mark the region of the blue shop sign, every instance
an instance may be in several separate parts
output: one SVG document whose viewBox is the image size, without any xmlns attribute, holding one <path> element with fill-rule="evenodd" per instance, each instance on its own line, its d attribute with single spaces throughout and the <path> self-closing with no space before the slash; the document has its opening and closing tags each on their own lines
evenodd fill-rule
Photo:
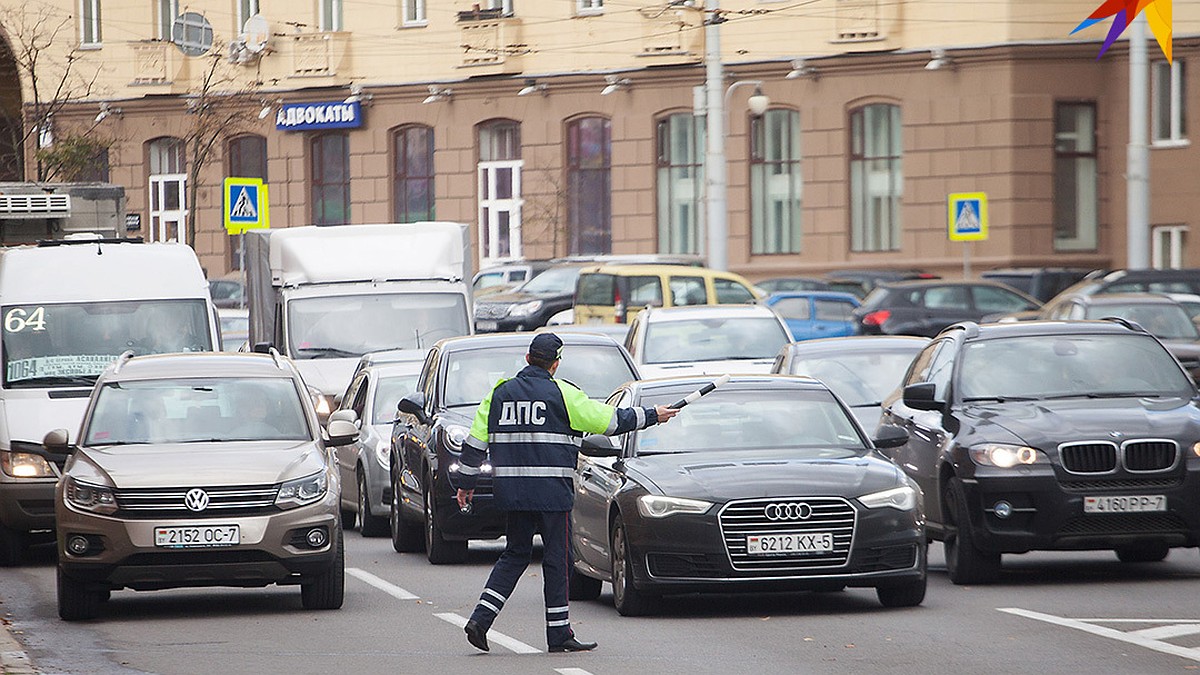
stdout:
<svg viewBox="0 0 1200 675">
<path fill-rule="evenodd" d="M 276 114 L 276 126 L 278 130 L 289 131 L 357 128 L 362 127 L 361 103 L 357 102 L 346 103 L 341 101 L 332 102 L 300 103 L 283 104 Z"/>
</svg>

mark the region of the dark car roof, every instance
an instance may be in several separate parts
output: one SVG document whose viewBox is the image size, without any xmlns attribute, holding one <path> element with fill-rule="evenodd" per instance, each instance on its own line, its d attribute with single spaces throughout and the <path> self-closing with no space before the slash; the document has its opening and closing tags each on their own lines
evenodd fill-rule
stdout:
<svg viewBox="0 0 1200 675">
<path fill-rule="evenodd" d="M 536 333 L 526 332 L 515 332 L 511 333 L 502 333 L 480 334 L 447 338 L 439 341 L 435 347 L 439 347 L 446 352 L 478 349 L 501 348 L 515 346 L 528 347 Z M 570 332 L 564 332 L 558 335 L 565 345 L 589 345 L 612 346 L 618 344 L 610 337 L 596 333 Z"/>
<path fill-rule="evenodd" d="M 136 356 L 126 361 L 119 360 L 102 376 L 104 380 L 151 379 L 182 377 L 292 377 L 295 371 L 286 357 L 275 358 L 269 354 L 229 352 L 193 352 Z"/>
<path fill-rule="evenodd" d="M 856 353 L 866 351 L 900 350 L 907 349 L 918 351 L 931 341 L 931 338 L 913 336 L 871 335 L 863 335 L 805 340 L 789 344 L 787 348 L 791 354 L 813 354 Z"/>
<path fill-rule="evenodd" d="M 1062 321 L 1044 320 L 1022 322 L 977 324 L 970 322 L 964 322 L 953 325 L 944 330 L 942 334 L 957 330 L 966 330 L 968 340 L 983 339 L 992 339 L 1009 337 L 1099 334 L 1149 334 L 1142 330 L 1130 328 L 1130 324 L 1117 320 L 1080 320 Z"/>
</svg>

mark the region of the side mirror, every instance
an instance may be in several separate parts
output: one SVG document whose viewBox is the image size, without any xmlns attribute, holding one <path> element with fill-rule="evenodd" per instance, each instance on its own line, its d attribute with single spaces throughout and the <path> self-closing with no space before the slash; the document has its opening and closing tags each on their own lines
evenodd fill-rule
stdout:
<svg viewBox="0 0 1200 675">
<path fill-rule="evenodd" d="M 339 420 L 331 420 L 327 426 L 327 431 L 329 439 L 327 444 L 333 446 L 338 446 L 347 445 L 357 440 L 359 434 L 359 430 L 354 423 L 346 420 L 337 419 Z"/>
<path fill-rule="evenodd" d="M 424 424 L 428 422 L 428 417 L 425 412 L 425 408 L 426 402 L 424 392 L 418 391 L 405 396 L 398 404 L 398 408 L 399 412 L 412 415 L 417 418 L 420 423 Z"/>
<path fill-rule="evenodd" d="M 903 401 L 905 405 L 911 408 L 919 410 L 935 411 L 941 409 L 944 403 L 935 399 L 936 389 L 936 384 L 932 383 L 917 383 L 905 387 L 903 391 Z"/>
<path fill-rule="evenodd" d="M 888 424 L 880 427 L 877 431 L 873 443 L 877 449 L 884 449 L 900 447 L 908 443 L 909 435 L 903 428 L 893 425 Z"/>
<path fill-rule="evenodd" d="M 618 457 L 620 454 L 620 443 L 618 439 L 600 434 L 589 434 L 584 436 L 581 444 L 580 453 L 586 456 L 593 457 Z"/>
<path fill-rule="evenodd" d="M 252 348 L 252 352 L 257 353 L 267 354 L 274 345 L 270 342 L 259 342 L 254 344 Z"/>
<path fill-rule="evenodd" d="M 51 451 L 62 454 L 68 452 L 69 432 L 65 429 L 60 428 L 51 430 L 45 434 L 42 443 L 44 447 Z"/>
<path fill-rule="evenodd" d="M 357 415 L 353 409 L 337 409 L 329 416 L 329 421 L 340 420 L 345 420 L 354 423 L 357 419 Z"/>
</svg>

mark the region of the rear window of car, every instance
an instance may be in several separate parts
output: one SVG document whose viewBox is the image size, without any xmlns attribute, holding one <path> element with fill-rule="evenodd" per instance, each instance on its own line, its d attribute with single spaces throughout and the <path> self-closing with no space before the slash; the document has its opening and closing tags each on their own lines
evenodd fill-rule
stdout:
<svg viewBox="0 0 1200 675">
<path fill-rule="evenodd" d="M 662 306 L 663 302 L 661 279 L 657 276 L 632 276 L 626 278 L 630 305 L 637 307 L 647 305 Z"/>
<path fill-rule="evenodd" d="M 816 319 L 823 321 L 847 321 L 851 320 L 851 314 L 854 308 L 852 304 L 843 301 L 826 299 L 817 299 L 814 301 L 815 309 Z"/>
<path fill-rule="evenodd" d="M 733 280 L 717 278 L 713 280 L 714 288 L 718 304 L 740 304 L 752 302 L 755 299 L 753 293 L 743 285 Z"/>
<path fill-rule="evenodd" d="M 786 297 L 778 299 L 771 307 L 782 317 L 786 319 L 801 320 L 805 320 L 810 318 L 810 304 L 808 298 L 792 297 Z"/>
<path fill-rule="evenodd" d="M 692 277 L 672 276 L 669 281 L 673 305 L 678 306 L 707 304 L 707 296 L 703 277 Z"/>
<path fill-rule="evenodd" d="M 587 273 L 579 275 L 576 303 L 584 305 L 612 305 L 615 301 L 615 279 L 614 275 L 595 273 Z"/>
</svg>

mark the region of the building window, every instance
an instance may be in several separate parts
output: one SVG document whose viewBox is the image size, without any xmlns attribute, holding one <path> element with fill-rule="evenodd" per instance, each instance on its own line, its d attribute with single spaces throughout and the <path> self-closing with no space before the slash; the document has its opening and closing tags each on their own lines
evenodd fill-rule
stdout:
<svg viewBox="0 0 1200 675">
<path fill-rule="evenodd" d="M 402 26 L 427 25 L 426 4 L 426 0 L 403 0 L 402 22 Z"/>
<path fill-rule="evenodd" d="M 1184 252 L 1188 227 L 1184 225 L 1170 225 L 1152 227 L 1152 266 L 1157 269 L 1180 269 L 1185 267 L 1184 260 Z"/>
<path fill-rule="evenodd" d="M 157 5 L 158 14 L 157 19 L 158 39 L 166 41 L 171 41 L 172 37 L 172 27 L 175 19 L 179 14 L 179 4 L 178 0 L 158 0 Z"/>
<path fill-rule="evenodd" d="M 320 0 L 319 30 L 323 32 L 335 32 L 343 30 L 343 0 Z"/>
<path fill-rule="evenodd" d="M 149 178 L 150 206 L 149 240 L 156 242 L 180 242 L 180 233 L 184 231 L 187 213 L 186 192 L 187 181 L 184 142 L 179 138 L 165 137 L 149 141 L 148 148 L 150 173 Z"/>
<path fill-rule="evenodd" d="M 434 219 L 434 133 L 432 128 L 421 126 L 408 126 L 393 133 L 394 176 L 393 181 L 393 220 L 402 223 Z"/>
<path fill-rule="evenodd" d="M 256 135 L 243 135 L 230 140 L 228 144 L 228 164 L 227 175 L 233 177 L 262 179 L 265 183 L 267 179 L 267 143 L 264 137 Z M 230 244 L 229 249 L 230 258 L 229 263 L 229 270 L 240 270 L 242 266 L 242 252 L 243 236 L 226 237 Z"/>
<path fill-rule="evenodd" d="M 851 251 L 900 251 L 901 210 L 900 205 L 903 187 L 901 117 L 900 106 L 889 104 L 870 104 L 851 111 L 850 193 Z"/>
<path fill-rule="evenodd" d="M 480 255 L 483 260 L 522 257 L 521 218 L 521 173 L 522 169 L 520 127 L 518 123 L 507 121 L 493 121 L 479 127 L 479 152 L 480 160 L 478 168 L 480 203 L 479 209 Z"/>
<path fill-rule="evenodd" d="M 1176 59 L 1173 64 L 1166 61 L 1156 61 L 1152 67 L 1152 136 L 1154 143 L 1164 145 L 1186 143 L 1186 93 L 1185 62 Z"/>
<path fill-rule="evenodd" d="M 70 180 L 81 182 L 110 182 L 110 173 L 109 152 L 108 148 L 100 148 L 78 171 Z"/>
<path fill-rule="evenodd" d="M 1098 215 L 1098 186 L 1096 130 L 1096 108 L 1094 103 L 1057 103 L 1055 111 L 1054 218 L 1055 250 L 1094 250 L 1097 245 Z"/>
<path fill-rule="evenodd" d="M 101 0 L 80 0 L 80 40 L 82 45 L 97 46 L 102 43 L 101 24 Z"/>
<path fill-rule="evenodd" d="M 576 0 L 576 11 L 578 15 L 593 15 L 603 13 L 603 0 Z"/>
<path fill-rule="evenodd" d="M 348 223 L 350 219 L 349 134 L 336 132 L 317 135 L 312 140 L 312 222 L 316 225 L 339 225 Z"/>
<path fill-rule="evenodd" d="M 798 253 L 801 249 L 801 202 L 802 190 L 800 132 L 799 112 L 788 110 L 769 110 L 763 115 L 751 119 L 750 189 L 751 193 L 751 252 L 757 254 Z"/>
<path fill-rule="evenodd" d="M 255 15 L 260 14 L 260 0 L 238 0 L 238 14 L 237 19 L 238 23 L 235 27 L 235 32 L 241 32 L 246 20 Z"/>
<path fill-rule="evenodd" d="M 678 113 L 661 120 L 657 124 L 657 197 L 658 248 L 661 253 L 684 254 L 699 254 L 702 250 L 701 236 L 703 229 L 704 166 L 705 128 L 703 120 L 689 113 Z"/>
<path fill-rule="evenodd" d="M 586 117 L 569 122 L 567 130 L 567 221 L 569 236 L 569 253 L 574 254 L 608 254 L 611 250 L 611 124 L 608 119 L 597 117 Z"/>
</svg>

